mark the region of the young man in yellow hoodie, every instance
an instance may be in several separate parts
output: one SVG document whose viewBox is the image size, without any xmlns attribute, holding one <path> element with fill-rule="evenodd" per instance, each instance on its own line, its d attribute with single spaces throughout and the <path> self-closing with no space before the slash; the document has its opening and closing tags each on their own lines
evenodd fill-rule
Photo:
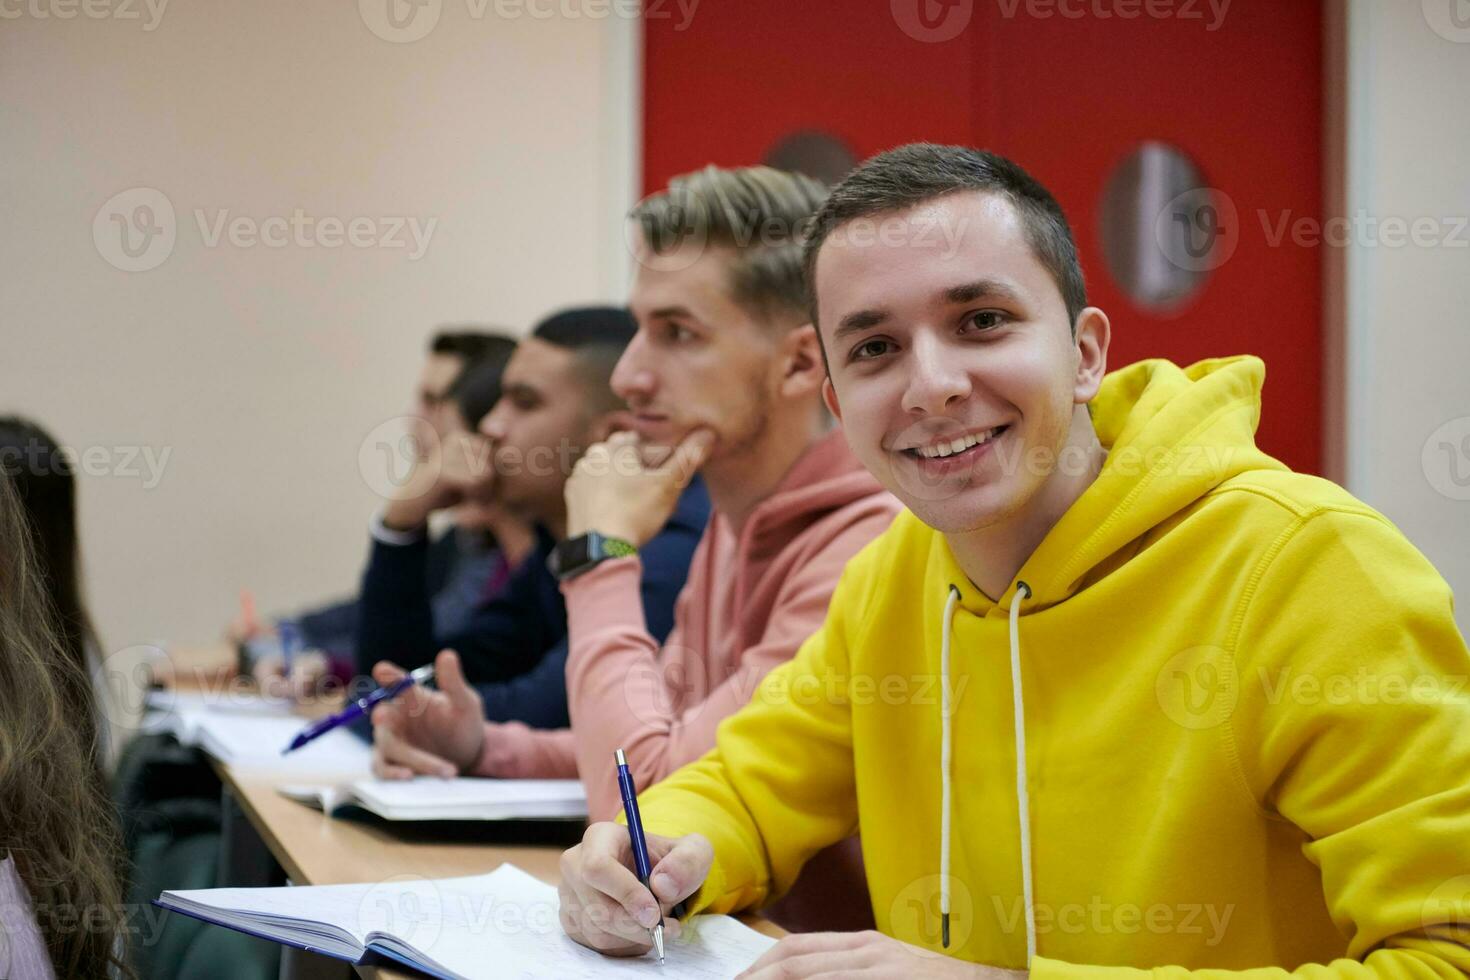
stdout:
<svg viewBox="0 0 1470 980">
<path fill-rule="evenodd" d="M 817 217 L 806 249 L 816 317 L 830 373 L 826 396 L 857 456 L 911 511 L 848 565 L 822 628 L 720 729 L 715 750 L 646 793 L 640 803 L 655 866 L 651 884 L 665 914 L 686 895 L 690 912 L 750 909 L 780 896 L 810 854 L 860 827 L 877 932 L 788 936 L 750 969 L 748 977 L 1033 975 L 1102 978 L 1250 972 L 1251 977 L 1452 977 L 1470 972 L 1470 662 L 1445 581 L 1387 520 L 1328 481 L 1292 472 L 1253 445 L 1265 366 L 1246 356 L 1181 367 L 1155 359 L 1104 376 L 1110 326 L 1102 311 L 1088 306 L 1071 233 L 1053 196 L 1009 160 L 975 150 L 919 144 L 878 155 L 840 184 Z M 563 859 L 562 924 L 576 940 L 611 953 L 639 953 L 658 910 L 631 872 L 626 828 L 596 823 Z"/>
</svg>

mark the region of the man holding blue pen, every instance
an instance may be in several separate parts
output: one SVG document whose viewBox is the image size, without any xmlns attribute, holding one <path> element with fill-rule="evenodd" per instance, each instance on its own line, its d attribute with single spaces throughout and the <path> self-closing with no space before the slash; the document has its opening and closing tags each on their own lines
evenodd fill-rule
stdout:
<svg viewBox="0 0 1470 980">
<path fill-rule="evenodd" d="M 457 756 L 454 741 L 427 745 L 415 737 L 422 721 L 443 716 L 474 718 L 476 734 L 487 720 L 503 724 L 502 739 L 531 742 L 534 730 L 565 728 L 569 719 L 564 675 L 568 640 L 566 607 L 547 561 L 558 541 L 567 536 L 564 488 L 572 467 L 587 448 L 627 423 L 625 406 L 609 387 L 610 373 L 637 328 L 627 310 L 615 306 L 565 309 L 542 320 L 518 346 L 501 376 L 502 397 L 479 424 L 486 449 L 477 454 L 445 454 L 430 461 L 391 498 L 373 525 L 374 548 L 363 581 L 358 649 L 359 667 L 382 685 L 392 684 L 408 669 L 436 661 L 441 692 L 409 691 L 399 701 L 404 710 L 379 711 L 375 728 L 375 770 L 383 777 L 405 777 L 417 771 L 451 774 L 477 761 Z M 468 498 L 485 498 L 536 525 L 536 547 L 497 594 L 486 596 L 464 624 L 451 633 L 435 632 L 423 569 L 429 553 L 427 526 L 430 515 Z M 672 628 L 674 602 L 685 581 L 691 558 L 708 516 L 708 497 L 697 479 L 684 487 L 648 542 L 637 586 L 649 630 L 662 637 Z M 575 764 L 549 751 L 547 777 L 576 778 Z M 420 710 L 425 699 L 440 706 L 430 713 Z"/>
<path fill-rule="evenodd" d="M 562 923 L 577 942 L 618 955 L 647 949 L 646 928 L 683 898 L 693 912 L 754 909 L 782 894 L 815 851 L 859 827 L 877 931 L 788 936 L 741 975 L 754 980 L 824 976 L 1144 980 L 1400 980 L 1470 975 L 1470 660 L 1444 579 L 1388 520 L 1328 481 L 1293 472 L 1254 445 L 1265 366 L 1255 357 L 1220 358 L 1185 367 L 1153 359 L 1106 374 L 1111 322 L 1087 298 L 1071 230 L 1055 198 L 1009 159 L 966 148 L 914 144 L 876 156 L 847 177 L 814 220 L 806 254 L 829 379 L 824 393 L 856 454 L 911 510 L 847 566 L 821 629 L 719 730 L 714 751 L 644 792 L 639 804 L 652 866 L 648 889 L 638 883 L 624 827 L 600 822 L 562 859 Z"/>
</svg>

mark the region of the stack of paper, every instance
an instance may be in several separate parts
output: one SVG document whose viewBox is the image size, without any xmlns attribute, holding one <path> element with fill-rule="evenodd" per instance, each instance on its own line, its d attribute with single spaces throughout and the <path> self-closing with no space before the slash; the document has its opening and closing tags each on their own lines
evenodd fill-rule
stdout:
<svg viewBox="0 0 1470 980">
<path fill-rule="evenodd" d="M 424 775 L 411 780 L 363 779 L 344 785 L 326 787 L 289 785 L 277 789 L 283 795 L 331 813 L 346 807 L 361 807 L 389 820 L 495 820 L 518 819 L 579 819 L 587 816 L 585 791 L 578 780 L 512 780 L 469 778 L 443 779 Z"/>
<path fill-rule="evenodd" d="M 141 728 L 145 732 L 169 732 L 185 745 L 196 745 L 215 759 L 237 768 L 351 776 L 367 774 L 371 768 L 371 748 L 344 728 L 332 731 L 287 756 L 281 752 L 310 721 L 293 713 L 291 702 L 241 693 L 151 692 Z"/>
<path fill-rule="evenodd" d="M 668 947 L 666 967 L 650 956 L 632 959 L 608 958 L 572 942 L 559 925 L 557 890 L 508 864 L 487 875 L 437 880 L 406 877 L 368 884 L 272 888 L 232 888 L 163 892 L 157 905 L 247 933 L 360 964 L 385 957 L 446 980 L 476 980 L 489 977 L 554 978 L 558 980 L 635 975 L 690 978 L 726 978 L 746 968 L 775 942 L 727 916 L 696 916 Z"/>
</svg>

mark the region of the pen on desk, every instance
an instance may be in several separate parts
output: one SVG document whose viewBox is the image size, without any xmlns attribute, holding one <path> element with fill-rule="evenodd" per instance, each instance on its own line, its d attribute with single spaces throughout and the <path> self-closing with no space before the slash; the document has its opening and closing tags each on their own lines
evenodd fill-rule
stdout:
<svg viewBox="0 0 1470 980">
<path fill-rule="evenodd" d="M 377 704 L 393 699 L 414 684 L 426 684 L 434 679 L 434 665 L 426 665 L 416 669 L 392 684 L 379 688 L 351 703 L 340 712 L 312 723 L 303 729 L 281 753 L 285 755 L 305 745 L 324 734 L 368 715 Z"/>
<path fill-rule="evenodd" d="M 651 864 L 636 798 L 636 790 L 623 748 L 615 749 L 615 759 L 619 785 L 627 821 L 637 876 L 642 884 L 653 894 L 650 882 Z M 664 922 L 661 912 L 659 921 L 650 932 L 660 965 L 665 961 L 663 938 Z M 676 918 L 683 915 L 684 903 L 680 902 L 670 910 Z M 659 908 L 658 897 L 654 893 L 655 905 Z"/>
</svg>

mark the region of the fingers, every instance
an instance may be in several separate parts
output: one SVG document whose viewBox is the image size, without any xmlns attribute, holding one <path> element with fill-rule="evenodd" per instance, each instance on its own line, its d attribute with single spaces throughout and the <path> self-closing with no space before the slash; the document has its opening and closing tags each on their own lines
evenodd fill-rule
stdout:
<svg viewBox="0 0 1470 980">
<path fill-rule="evenodd" d="M 443 778 L 452 778 L 458 774 L 458 768 L 448 761 L 412 744 L 388 725 L 374 725 L 374 766 L 375 772 L 381 767 L 385 773 L 392 772 L 384 778 L 408 778 L 402 773 L 431 775 Z"/>
<path fill-rule="evenodd" d="M 392 780 L 404 780 L 411 779 L 414 774 L 409 768 L 390 763 L 385 757 L 380 746 L 375 743 L 372 756 L 372 772 L 377 778 Z"/>
<path fill-rule="evenodd" d="M 388 661 L 381 661 L 373 666 L 371 673 L 374 681 L 381 686 L 388 686 L 402 678 L 406 672 L 395 664 Z"/>
<path fill-rule="evenodd" d="M 808 977 L 834 970 L 838 967 L 837 956 L 843 956 L 841 965 L 851 970 L 858 970 L 863 953 L 880 937 L 872 931 L 792 934 L 780 940 L 739 975 L 740 980 L 768 980 L 779 977 Z"/>
<path fill-rule="evenodd" d="M 435 661 L 435 682 L 438 688 L 449 700 L 452 706 L 461 711 L 472 711 L 478 715 L 481 710 L 481 700 L 479 694 L 468 684 L 463 671 L 462 664 L 456 651 L 447 649 L 440 652 Z"/>
<path fill-rule="evenodd" d="M 559 888 L 559 917 L 562 927 L 569 937 L 581 944 L 606 955 L 619 956 L 631 956 L 644 954 L 650 946 L 645 934 L 643 942 L 631 942 L 602 928 L 599 923 L 603 916 L 590 913 L 576 889 L 568 881 L 574 876 L 564 872 Z M 579 848 L 574 848 L 563 857 L 564 865 L 568 863 L 569 856 L 577 853 Z M 571 856 L 570 862 L 576 864 L 576 858 Z"/>
<path fill-rule="evenodd" d="M 712 844 L 701 835 L 691 834 L 677 839 L 660 838 L 655 835 L 649 835 L 649 846 L 656 859 L 649 880 L 651 888 L 661 903 L 669 907 L 695 893 L 707 878 L 713 861 Z M 656 856 L 667 847 L 661 857 Z"/>
<path fill-rule="evenodd" d="M 431 692 L 418 685 L 411 685 L 393 700 L 379 704 L 372 716 L 373 724 L 395 723 L 403 716 L 418 717 L 425 711 L 432 696 Z M 391 662 L 381 661 L 372 668 L 373 679 L 381 687 L 388 687 L 407 676 L 404 670 Z"/>
<path fill-rule="evenodd" d="M 630 868 L 631 852 L 627 828 L 611 822 L 603 822 L 591 825 L 585 833 L 579 856 L 581 861 L 573 880 L 585 883 L 588 889 L 609 899 L 646 931 L 658 922 L 661 912 L 653 896 Z M 591 901 L 590 894 L 582 894 L 584 905 Z M 638 939 L 635 929 L 627 938 Z"/>
<path fill-rule="evenodd" d="M 685 436 L 667 460 L 659 467 L 661 471 L 675 473 L 681 487 L 686 486 L 708 459 L 716 443 L 716 434 L 708 428 L 697 428 Z"/>
</svg>

